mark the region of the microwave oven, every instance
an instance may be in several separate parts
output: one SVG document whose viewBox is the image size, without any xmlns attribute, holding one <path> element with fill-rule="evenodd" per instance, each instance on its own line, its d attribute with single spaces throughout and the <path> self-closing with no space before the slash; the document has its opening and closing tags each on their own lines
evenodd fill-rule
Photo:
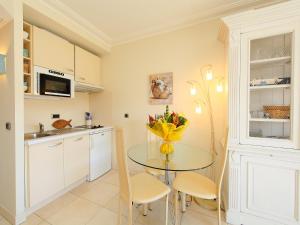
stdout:
<svg viewBox="0 0 300 225">
<path fill-rule="evenodd" d="M 67 74 L 54 70 L 41 67 L 37 66 L 34 66 L 34 94 L 36 95 L 47 96 L 52 96 L 69 98 L 73 98 L 74 96 L 74 76 L 69 74 Z"/>
</svg>

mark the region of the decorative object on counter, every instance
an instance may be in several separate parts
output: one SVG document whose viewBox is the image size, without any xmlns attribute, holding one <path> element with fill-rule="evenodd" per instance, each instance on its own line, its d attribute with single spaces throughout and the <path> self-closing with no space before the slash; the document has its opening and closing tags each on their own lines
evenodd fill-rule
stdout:
<svg viewBox="0 0 300 225">
<path fill-rule="evenodd" d="M 283 78 L 266 79 L 254 79 L 250 81 L 250 86 L 258 86 L 273 85 L 286 84 L 290 84 L 291 80 L 290 77 L 285 77 Z"/>
<path fill-rule="evenodd" d="M 72 127 L 71 123 L 72 121 L 73 120 L 66 121 L 68 120 L 60 119 L 58 120 L 57 120 L 53 123 L 52 124 L 53 127 L 57 129 L 62 129 L 68 127 L 66 126 Z"/>
<path fill-rule="evenodd" d="M 85 116 L 86 126 L 92 126 L 92 114 L 89 112 L 85 112 Z"/>
<path fill-rule="evenodd" d="M 169 154 L 173 153 L 174 149 L 173 143 L 171 142 L 177 141 L 181 139 L 184 131 L 186 128 L 188 124 L 188 120 L 183 116 L 179 114 L 174 112 L 170 114 L 168 105 L 167 104 L 166 109 L 164 115 L 155 115 L 155 117 L 153 117 L 149 115 L 149 123 L 147 124 L 147 128 L 154 134 L 163 139 L 163 142 L 160 147 L 160 152 L 165 155 L 166 155 L 166 159 L 168 162 L 169 158 Z"/>
<path fill-rule="evenodd" d="M 272 106 L 263 106 L 264 112 L 269 115 L 269 118 L 276 119 L 289 119 L 290 117 L 290 106 L 285 106 L 276 105 Z"/>
<path fill-rule="evenodd" d="M 161 105 L 172 104 L 173 102 L 173 73 L 169 72 L 171 73 L 166 73 L 154 74 L 149 76 L 150 90 L 149 103 L 153 105 Z"/>
<path fill-rule="evenodd" d="M 7 73 L 6 72 L 6 56 L 2 54 L 0 54 L 0 75 Z"/>
</svg>

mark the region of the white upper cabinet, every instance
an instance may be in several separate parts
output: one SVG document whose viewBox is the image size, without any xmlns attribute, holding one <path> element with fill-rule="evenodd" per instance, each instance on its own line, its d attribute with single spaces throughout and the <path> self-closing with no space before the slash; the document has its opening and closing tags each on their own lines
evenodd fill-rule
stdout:
<svg viewBox="0 0 300 225">
<path fill-rule="evenodd" d="M 241 144 L 251 144 L 264 146 L 288 148 L 299 148 L 298 138 L 300 118 L 299 111 L 300 100 L 299 97 L 300 89 L 299 76 L 300 72 L 297 64 L 300 62 L 300 47 L 299 39 L 300 37 L 299 22 L 289 22 L 283 25 L 275 26 L 268 28 L 259 29 L 241 34 L 241 61 L 240 94 L 240 140 Z"/>
<path fill-rule="evenodd" d="M 74 75 L 74 45 L 66 40 L 43 29 L 34 26 L 33 29 L 33 61 L 34 65 L 36 65 L 47 68 L 52 69 L 68 74 Z"/>
<path fill-rule="evenodd" d="M 76 81 L 94 86 L 101 86 L 101 61 L 100 57 L 97 56 L 77 46 L 75 46 L 75 79 Z"/>
</svg>

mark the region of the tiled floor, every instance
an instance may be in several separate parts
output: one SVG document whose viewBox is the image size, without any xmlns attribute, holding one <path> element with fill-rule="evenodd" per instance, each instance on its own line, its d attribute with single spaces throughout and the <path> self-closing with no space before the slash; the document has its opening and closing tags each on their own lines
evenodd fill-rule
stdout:
<svg viewBox="0 0 300 225">
<path fill-rule="evenodd" d="M 112 171 L 101 178 L 91 183 L 85 183 L 39 210 L 27 218 L 27 221 L 21 225 L 117 225 L 118 199 L 118 174 L 116 171 Z M 193 203 L 182 216 L 181 225 L 217 225 L 216 212 L 203 209 Z M 164 212 L 165 206 L 163 200 L 152 205 L 153 210 L 146 217 L 142 215 L 140 208 L 134 207 L 134 211 L 133 215 L 134 219 L 134 225 L 157 225 L 164 224 Z M 126 210 L 123 210 L 122 224 L 126 225 Z M 5 219 L 0 217 L 0 225 L 10 225 Z"/>
</svg>

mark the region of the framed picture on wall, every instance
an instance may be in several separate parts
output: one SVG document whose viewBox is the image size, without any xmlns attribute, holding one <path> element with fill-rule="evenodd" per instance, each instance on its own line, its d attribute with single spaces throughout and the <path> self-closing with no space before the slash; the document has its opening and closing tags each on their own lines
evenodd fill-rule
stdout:
<svg viewBox="0 0 300 225">
<path fill-rule="evenodd" d="M 170 72 L 169 73 L 165 73 L 151 74 L 149 77 L 149 103 L 153 105 L 168 105 L 173 103 L 173 74 L 174 73 Z"/>
</svg>

